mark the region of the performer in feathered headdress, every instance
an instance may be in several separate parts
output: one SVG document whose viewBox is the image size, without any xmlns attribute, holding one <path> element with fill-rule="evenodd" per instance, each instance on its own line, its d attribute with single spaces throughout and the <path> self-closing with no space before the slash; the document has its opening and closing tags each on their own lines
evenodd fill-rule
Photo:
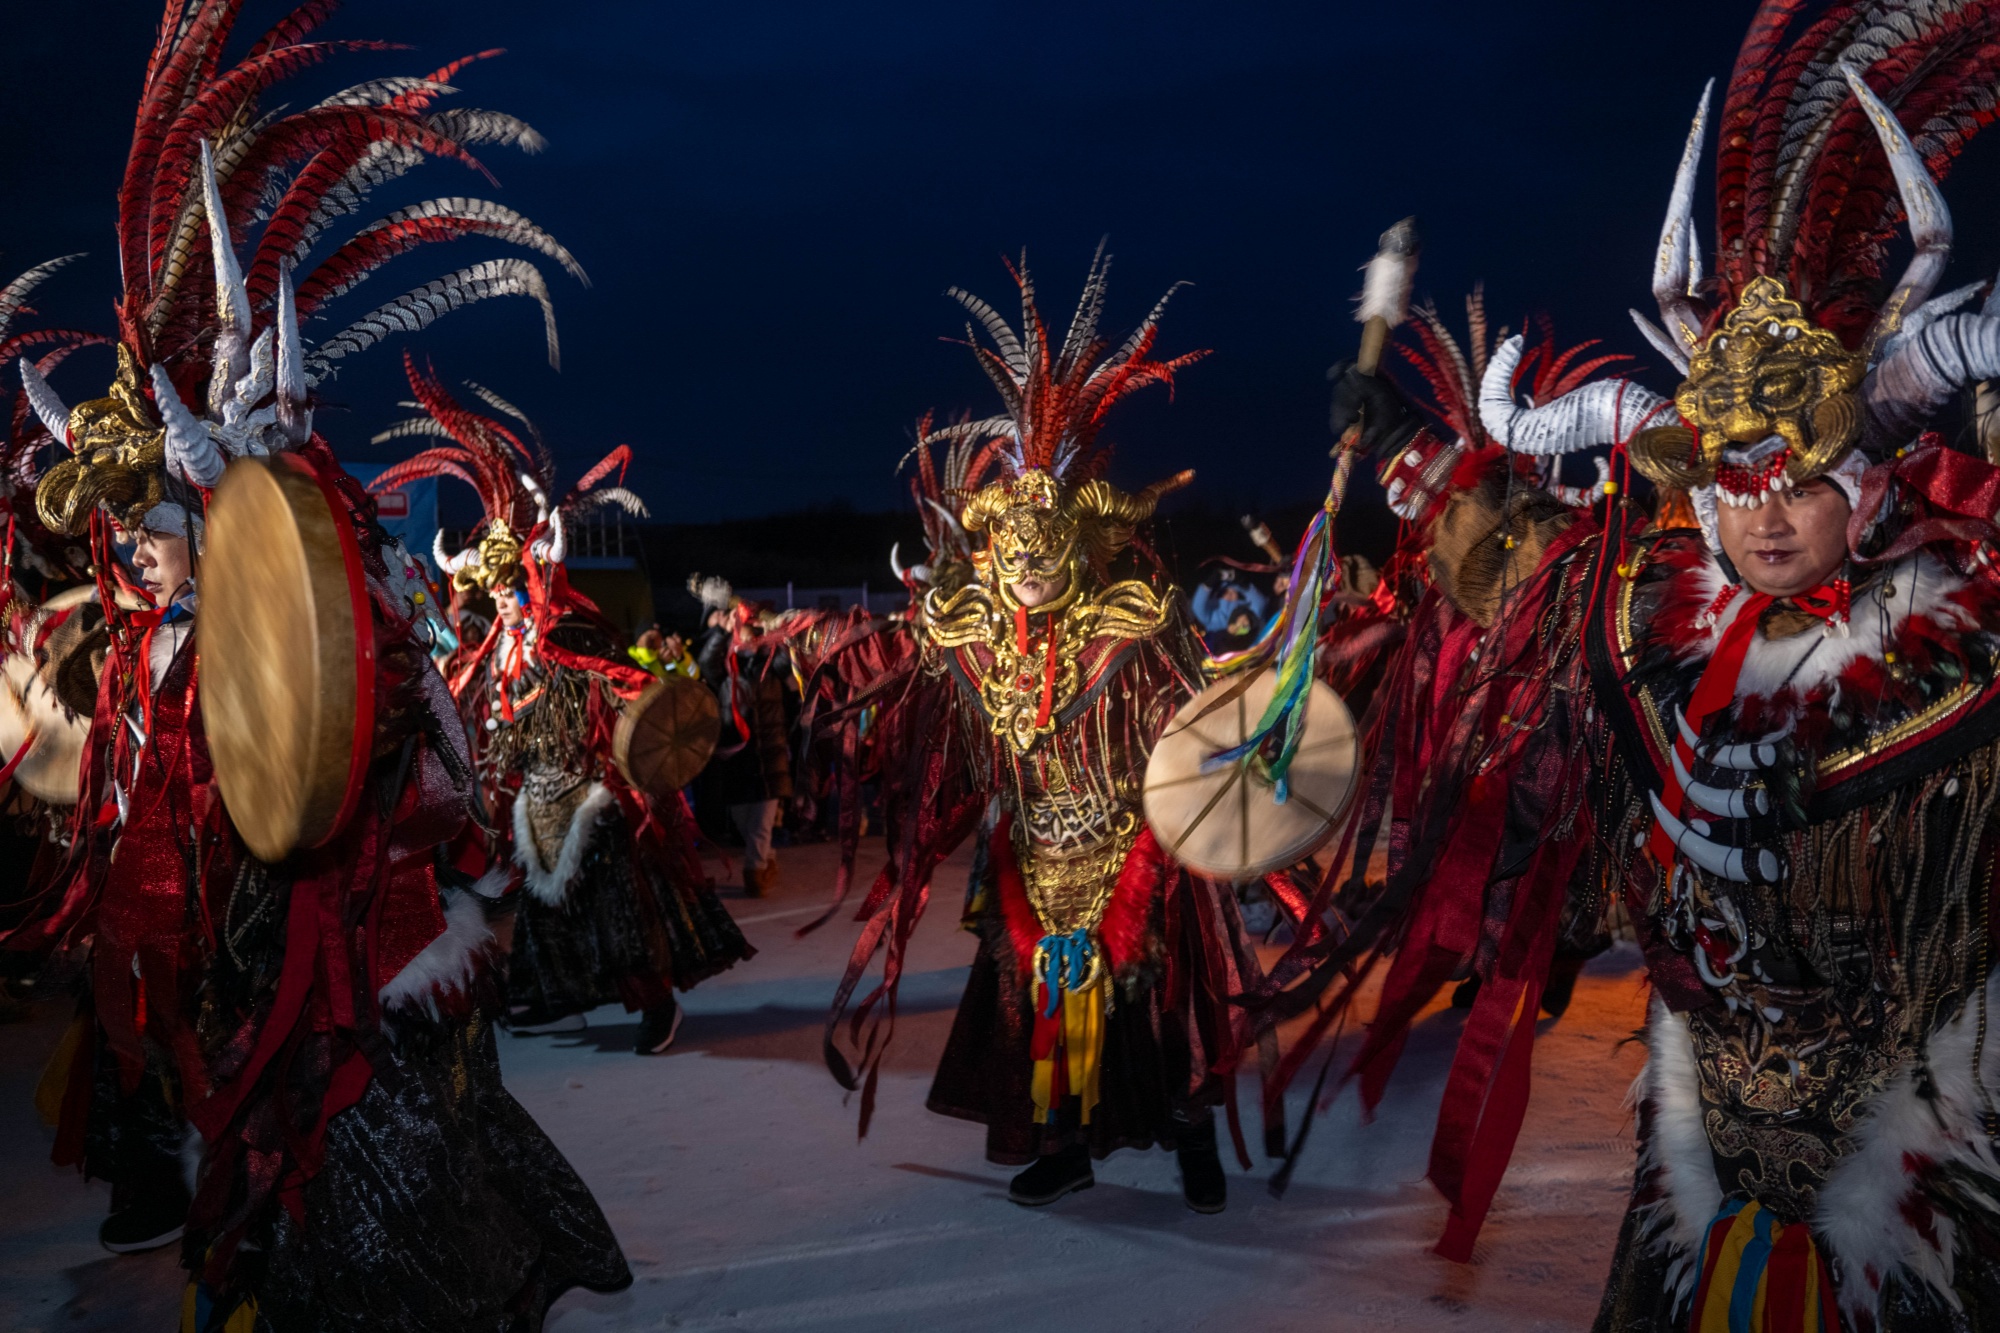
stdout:
<svg viewBox="0 0 2000 1333">
<path fill-rule="evenodd" d="M 553 463 L 529 419 L 489 389 L 468 386 L 486 405 L 525 428 L 532 444 L 501 420 L 467 409 L 406 354 L 411 389 L 425 413 L 376 437 L 443 435 L 449 440 L 384 471 L 371 485 L 378 494 L 421 477 L 457 476 L 475 485 L 485 511 L 475 540 L 459 553 L 435 552 L 460 610 L 470 595 L 491 597 L 496 616 L 487 634 L 450 664 L 452 691 L 471 731 L 480 775 L 497 817 L 497 867 L 503 880 L 509 851 L 525 882 L 516 904 L 507 986 L 512 1030 L 523 1033 L 581 1028 L 585 1011 L 616 1001 L 643 1015 L 635 1047 L 640 1054 L 663 1053 L 674 1040 L 682 1016 L 674 995 L 754 953 L 717 897 L 696 853 L 691 812 L 680 792 L 651 794 L 631 786 L 612 759 L 620 702 L 636 697 L 653 681 L 649 673 L 621 659 L 617 632 L 587 599 L 569 587 L 565 564 L 568 528 L 605 505 L 644 515 L 641 502 L 620 484 L 631 450 L 621 444 L 556 501 Z"/>
<path fill-rule="evenodd" d="M 1433 553 L 1439 584 L 1477 627 L 1473 671 L 1447 715 L 1477 741 L 1431 748 L 1417 694 L 1391 700 L 1387 722 L 1401 747 L 1388 876 L 1349 937 L 1318 952 L 1323 977 L 1394 946 L 1377 1019 L 1356 1065 L 1365 1098 L 1377 1099 L 1412 1016 L 1473 955 L 1486 959 L 1433 1146 L 1430 1175 L 1454 1204 L 1442 1252 L 1465 1258 L 1500 1176 L 1524 1107 L 1534 1018 L 1552 950 L 1577 932 L 1595 932 L 1621 892 L 1646 950 L 1654 997 L 1640 1097 L 1639 1177 L 1598 1326 L 1604 1330 L 1981 1328 L 2000 1299 L 2000 1233 L 1990 1201 L 2000 1187 L 2000 1052 L 1985 1048 L 1995 874 L 1987 852 L 2000 758 L 2000 583 L 1993 571 L 2000 472 L 1925 432 L 1954 396 L 2000 371 L 2000 304 L 1965 310 L 1977 287 L 1931 298 L 1948 258 L 1952 223 L 1934 179 L 1995 109 L 2000 5 L 1773 3 L 1757 13 L 1720 111 L 1715 272 L 1702 276 L 1691 203 L 1710 110 L 1705 97 L 1675 182 L 1652 281 L 1664 327 L 1640 323 L 1684 379 L 1672 401 L 1611 380 L 1526 406 L 1512 390 L 1521 344 L 1502 343 L 1484 377 L 1479 416 L 1495 443 L 1536 458 L 1617 445 L 1616 491 L 1586 515 L 1545 503 L 1517 512 L 1470 487 L 1447 496 L 1478 541 Z M 1657 531 L 1627 505 L 1625 460 L 1658 486 L 1688 491 L 1698 527 Z M 1916 253 L 1877 302 L 1887 245 L 1906 216 Z M 1365 864 L 1384 805 L 1381 788 L 1362 808 L 1354 863 Z M 1363 408 L 1366 435 L 1396 415 Z"/>
<path fill-rule="evenodd" d="M 290 72 L 371 43 L 304 41 L 329 6 L 309 3 L 281 20 L 232 65 L 223 58 L 238 7 L 223 0 L 171 0 L 150 62 L 119 205 L 118 373 L 106 396 L 65 409 L 32 362 L 20 366 L 32 410 L 70 454 L 41 476 L 34 503 L 50 530 L 89 541 L 105 629 L 101 670 L 58 673 L 83 685 L 93 722 L 68 874 L 11 946 L 88 948 L 92 985 L 78 1029 L 56 1155 L 116 1181 L 103 1242 L 115 1251 L 149 1248 L 181 1236 L 192 1283 L 182 1328 L 489 1328 L 538 1317 L 566 1286 L 617 1287 L 630 1276 L 599 1209 L 559 1153 L 500 1086 L 490 1020 L 493 937 L 480 899 L 440 876 L 437 853 L 464 822 L 472 775 L 459 721 L 426 649 L 422 580 L 312 428 L 312 389 L 342 357 L 480 296 L 525 291 L 548 305 L 538 272 L 521 260 L 486 261 L 399 298 L 308 349 L 298 319 L 348 290 L 389 257 L 429 240 L 488 233 L 567 259 L 555 242 L 504 208 L 454 197 L 399 210 L 338 245 L 296 288 L 292 278 L 332 220 L 355 210 L 369 189 L 435 155 L 471 162 L 471 144 L 534 141 L 510 116 L 433 110 L 462 61 L 420 78 L 372 79 L 300 111 L 260 110 L 259 96 Z M 204 714 L 205 684 L 221 653 L 198 664 L 197 599 L 210 491 L 244 460 L 282 454 L 284 476 L 305 478 L 333 524 L 352 610 L 358 695 L 347 799 L 329 827 L 258 859 L 211 763 L 211 745 L 234 719 Z M 192 1205 L 181 1179 L 183 1116 L 201 1134 Z M 151 610 L 125 612 L 117 590 L 142 592 Z M 267 645 L 274 659 L 309 649 L 289 641 Z"/>
<path fill-rule="evenodd" d="M 982 300 L 953 288 L 992 341 L 974 352 L 1004 398 L 1004 415 L 943 427 L 924 441 L 995 441 L 998 478 L 964 498 L 956 518 L 973 541 L 971 582 L 929 592 L 920 624 L 921 657 L 906 689 L 874 691 L 891 855 L 862 912 L 867 922 L 835 1001 L 825 1052 L 844 1085 L 870 1087 L 894 1022 L 894 987 L 937 864 L 978 826 L 991 798 L 1003 811 L 988 848 L 998 888 L 977 924 L 982 944 L 929 1099 L 932 1110 L 986 1123 L 989 1159 L 1025 1167 L 1009 1189 L 1015 1202 L 1040 1206 L 1093 1183 L 1092 1160 L 1120 1147 L 1160 1145 L 1178 1149 L 1188 1206 L 1219 1212 L 1227 1195 L 1211 1116 L 1234 1058 L 1226 1006 L 1256 970 L 1229 891 L 1185 876 L 1158 847 L 1139 810 L 1139 779 L 1159 729 L 1201 682 L 1198 648 L 1171 589 L 1134 537 L 1162 494 L 1190 479 L 1186 472 L 1131 496 L 1102 479 L 1111 452 L 1098 436 L 1109 408 L 1142 386 L 1167 383 L 1199 353 L 1161 361 L 1151 355 L 1164 298 L 1125 341 L 1109 349 L 1098 333 L 1108 262 L 1100 250 L 1069 331 L 1058 342 L 1044 325 L 1025 266 L 1014 271 L 1023 299 L 1019 332 Z M 884 987 L 859 1006 L 849 1032 L 864 1053 L 857 1070 L 834 1042 L 853 990 L 878 949 L 886 949 Z"/>
</svg>

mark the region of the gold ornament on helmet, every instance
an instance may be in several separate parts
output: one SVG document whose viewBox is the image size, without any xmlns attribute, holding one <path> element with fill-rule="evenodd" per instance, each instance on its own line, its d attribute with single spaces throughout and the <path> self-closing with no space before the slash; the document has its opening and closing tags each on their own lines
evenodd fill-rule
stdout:
<svg viewBox="0 0 2000 1333">
<path fill-rule="evenodd" d="M 470 553 L 474 558 L 452 569 L 452 585 L 461 592 L 485 591 L 489 594 L 521 583 L 523 546 L 519 537 L 504 520 L 494 519 Z"/>
<path fill-rule="evenodd" d="M 1715 484 L 1738 500 L 1755 500 L 1765 492 L 1808 482 L 1830 471 L 1857 442 L 1861 426 L 1860 386 L 1866 370 L 1864 356 L 1848 351 L 1835 335 L 1811 322 L 1780 279 L 1761 275 L 1747 284 L 1737 305 L 1693 357 L 1674 402 L 1687 424 L 1641 430 L 1629 446 L 1633 465 L 1658 486 L 1687 489 Z"/>
<path fill-rule="evenodd" d="M 72 454 L 49 469 L 36 488 L 37 514 L 50 531 L 74 537 L 87 529 L 92 512 L 102 503 L 128 531 L 140 527 L 146 514 L 164 499 L 165 433 L 144 392 L 138 362 L 130 348 L 122 344 L 117 349 L 118 373 L 106 397 L 82 402 L 68 413 L 67 434 Z"/>
</svg>

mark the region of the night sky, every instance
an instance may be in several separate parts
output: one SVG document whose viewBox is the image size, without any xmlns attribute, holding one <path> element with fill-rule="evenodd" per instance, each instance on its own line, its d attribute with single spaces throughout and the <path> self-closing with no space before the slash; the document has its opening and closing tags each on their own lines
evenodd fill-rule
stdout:
<svg viewBox="0 0 2000 1333">
<path fill-rule="evenodd" d="M 1156 389 L 1113 416 L 1114 479 L 1134 488 L 1183 465 L 1217 506 L 1275 504 L 1318 495 L 1327 479 L 1323 368 L 1355 345 L 1350 300 L 1379 230 L 1409 212 L 1422 217 L 1427 245 L 1418 288 L 1452 313 L 1480 277 L 1496 323 L 1545 310 L 1565 341 L 1602 336 L 1615 351 L 1645 352 L 1624 311 L 1649 305 L 1646 270 L 1678 151 L 1705 77 L 1727 75 L 1749 3 L 1278 4 L 684 3 L 354 0 L 324 32 L 409 42 L 415 51 L 348 55 L 280 92 L 296 106 L 375 74 L 422 72 L 452 56 L 497 45 L 509 53 L 463 72 L 459 102 L 522 115 L 550 140 L 541 157 L 486 149 L 498 188 L 457 164 L 432 163 L 376 197 L 373 213 L 432 195 L 483 194 L 528 214 L 569 246 L 592 276 L 587 290 L 547 263 L 565 350 L 560 375 L 542 362 L 539 316 L 527 300 L 490 301 L 347 363 L 319 423 L 349 458 L 390 458 L 365 438 L 399 414 L 401 346 L 412 345 L 451 380 L 482 380 L 525 408 L 551 437 L 567 476 L 622 441 L 640 456 L 632 481 L 663 521 L 702 521 L 842 502 L 868 510 L 904 502 L 893 469 L 922 410 L 990 412 L 997 401 L 965 351 L 945 342 L 963 323 L 942 290 L 959 283 L 1013 310 L 1002 256 L 1026 247 L 1052 320 L 1064 318 L 1098 237 L 1116 254 L 1107 326 L 1122 333 L 1174 279 L 1191 280 L 1165 318 L 1160 351 L 1214 348 L 1169 401 Z M 110 329 L 113 200 L 158 5 L 97 1 L 10 7 L 0 46 L 0 264 L 7 274 L 71 249 L 93 254 L 45 287 L 40 308 L 54 321 Z M 2000 144 L 1971 153 L 1950 191 L 1960 211 L 1959 282 L 2000 258 L 1988 219 Z M 398 293 L 502 248 L 462 241 L 403 258 L 333 307 L 321 335 Z M 109 377 L 109 356 L 66 370 L 58 385 L 73 401 Z M 238 49 L 282 7 L 249 0 Z"/>
</svg>

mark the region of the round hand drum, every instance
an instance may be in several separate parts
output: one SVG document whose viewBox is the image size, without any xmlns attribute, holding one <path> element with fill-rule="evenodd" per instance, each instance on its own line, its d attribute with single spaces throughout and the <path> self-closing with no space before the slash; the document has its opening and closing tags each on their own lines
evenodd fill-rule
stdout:
<svg viewBox="0 0 2000 1333">
<path fill-rule="evenodd" d="M 1235 763 L 1204 773 L 1203 766 L 1210 756 L 1239 744 L 1254 730 L 1275 688 L 1276 673 L 1264 670 L 1232 699 L 1229 693 L 1242 685 L 1240 677 L 1224 677 L 1181 706 L 1149 758 L 1142 799 L 1147 821 L 1163 849 L 1176 860 L 1208 878 L 1240 884 L 1304 860 L 1331 838 L 1346 814 L 1356 786 L 1359 742 L 1352 714 L 1334 691 L 1316 680 L 1309 689 L 1302 741 L 1289 769 L 1288 801 L 1277 804 L 1274 787 L 1250 765 Z"/>
<path fill-rule="evenodd" d="M 613 758 L 628 784 L 660 799 L 669 797 L 694 780 L 710 759 L 718 742 L 720 726 L 719 706 L 714 694 L 705 686 L 684 676 L 670 676 L 654 682 L 624 708 L 613 735 Z"/>
<path fill-rule="evenodd" d="M 229 816 L 248 848 L 263 861 L 280 861 L 296 848 L 319 846 L 338 832 L 358 802 L 372 747 L 374 724 L 373 634 L 368 593 L 352 524 L 336 494 L 301 460 L 281 455 L 231 462 L 208 507 L 208 541 L 199 569 L 198 692 L 215 775 Z"/>
<path fill-rule="evenodd" d="M 41 677 L 31 656 L 10 652 L 0 664 L 0 765 L 28 747 L 12 776 L 15 783 L 31 795 L 53 805 L 75 805 L 81 786 L 81 766 L 91 718 L 69 713 Z"/>
</svg>

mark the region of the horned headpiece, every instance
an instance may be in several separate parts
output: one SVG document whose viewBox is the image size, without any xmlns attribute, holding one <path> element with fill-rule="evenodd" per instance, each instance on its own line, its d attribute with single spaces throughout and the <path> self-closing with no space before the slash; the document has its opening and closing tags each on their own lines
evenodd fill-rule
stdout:
<svg viewBox="0 0 2000 1333">
<path fill-rule="evenodd" d="M 1712 515 L 1716 503 L 1757 504 L 1773 491 L 1826 476 L 1854 495 L 1867 452 L 1905 444 L 1966 383 L 2000 374 L 2000 305 L 1958 314 L 1974 288 L 1931 298 L 1949 255 L 1953 225 L 1936 182 L 1970 137 L 1997 112 L 1990 90 L 2000 70 L 2000 3 L 1987 0 L 1952 6 L 1897 0 L 1827 5 L 1767 0 L 1753 22 L 1727 89 L 1718 130 L 1716 272 L 1704 277 L 1692 203 L 1713 91 L 1704 93 L 1680 161 L 1651 278 L 1661 324 L 1633 315 L 1649 342 L 1686 377 L 1671 403 L 1632 384 L 1599 385 L 1526 409 L 1489 381 L 1482 412 L 1495 435 L 1517 449 L 1547 453 L 1628 441 L 1633 465 L 1658 485 L 1690 489 L 1699 514 Z M 1884 300 L 1872 300 L 1888 243 L 1906 217 L 1915 254 Z"/>
<path fill-rule="evenodd" d="M 377 495 L 419 479 L 451 475 L 475 487 L 484 512 L 476 538 L 455 555 L 445 549 L 441 533 L 434 544 L 434 559 L 458 592 L 512 588 L 528 581 L 528 562 L 545 568 L 563 564 L 568 552 L 568 524 L 607 504 L 644 517 L 645 506 L 621 481 L 632 456 L 629 446 L 620 445 L 585 473 L 558 503 L 550 503 L 555 479 L 554 462 L 535 425 L 517 408 L 491 390 L 468 380 L 465 387 L 486 406 L 513 421 L 528 438 L 498 419 L 461 406 L 435 374 L 420 368 L 406 351 L 405 368 L 416 401 L 403 404 L 423 412 L 372 437 L 375 444 L 410 437 L 435 437 L 445 440 L 380 473 L 368 486 Z M 616 470 L 619 484 L 599 485 Z"/>
<path fill-rule="evenodd" d="M 974 315 L 993 345 L 981 345 L 969 324 L 966 341 L 1000 393 L 1007 411 L 1002 415 L 945 426 L 919 439 L 920 448 L 935 442 L 990 441 L 1002 479 L 980 489 L 965 501 L 958 520 L 968 534 L 987 533 L 988 547 L 972 556 L 981 575 L 1004 587 L 1032 568 L 1099 567 L 1130 541 L 1134 527 L 1149 518 L 1160 495 L 1193 479 L 1186 471 L 1130 496 L 1100 479 L 1111 452 L 1097 437 L 1109 407 L 1135 390 L 1157 382 L 1171 386 L 1176 372 L 1207 354 L 1200 350 L 1167 360 L 1151 359 L 1159 319 L 1178 284 L 1162 296 L 1139 326 L 1108 355 L 1099 331 L 1110 260 L 1100 243 L 1070 326 L 1060 345 L 1053 344 L 1038 309 L 1025 259 L 1010 268 L 1022 295 L 1022 325 L 1018 334 L 988 303 L 954 286 L 948 293 Z"/>
<path fill-rule="evenodd" d="M 34 365 L 22 362 L 23 384 L 37 417 L 73 454 L 50 470 L 38 489 L 38 514 L 55 531 L 80 532 L 101 504 L 123 525 L 181 530 L 230 459 L 300 447 L 312 436 L 309 394 L 344 358 L 396 333 L 422 329 L 448 310 L 493 295 L 529 295 L 542 306 L 550 362 L 558 359 L 552 307 L 539 270 L 519 258 L 487 260 L 422 286 L 370 312 L 307 351 L 298 322 L 362 282 L 389 260 L 421 244 L 479 234 L 537 250 L 584 277 L 568 252 L 528 219 L 489 201 L 441 197 L 395 211 L 360 230 L 293 283 L 333 220 L 358 210 L 371 190 L 437 155 L 478 167 L 470 148 L 494 142 L 538 150 L 541 137 L 514 117 L 480 110 L 434 110 L 472 56 L 417 78 L 371 78 L 298 112 L 259 111 L 259 96 L 292 73 L 345 52 L 383 49 L 381 42 L 303 40 L 330 7 L 304 3 L 263 36 L 234 68 L 221 65 L 237 6 L 225 0 L 169 0 L 146 77 L 119 202 L 118 236 L 124 288 L 119 306 L 119 374 L 107 396 L 67 410 Z M 237 250 L 261 223 L 246 266 Z"/>
</svg>

